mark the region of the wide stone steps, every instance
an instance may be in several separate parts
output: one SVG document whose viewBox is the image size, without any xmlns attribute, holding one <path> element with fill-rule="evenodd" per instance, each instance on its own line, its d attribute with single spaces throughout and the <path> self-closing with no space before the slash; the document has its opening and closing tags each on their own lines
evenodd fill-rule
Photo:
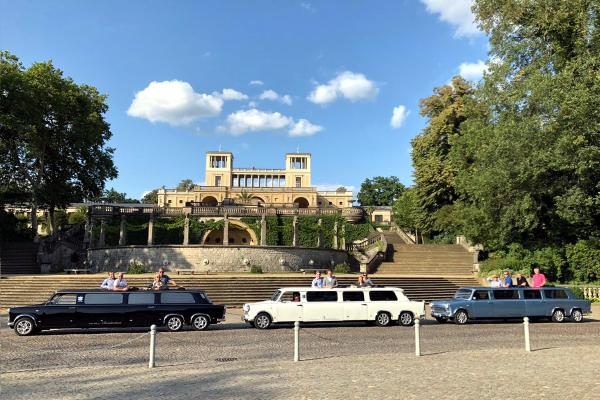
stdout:
<svg viewBox="0 0 600 400">
<path fill-rule="evenodd" d="M 181 277 L 172 275 L 179 285 L 190 288 L 203 288 L 215 303 L 222 303 L 231 306 L 238 306 L 246 302 L 253 302 L 268 299 L 277 288 L 288 286 L 309 286 L 313 277 L 309 275 L 286 277 L 277 276 L 271 277 L 265 276 L 260 278 L 248 277 Z M 47 276 L 27 277 L 10 276 L 0 280 L 0 306 L 5 307 L 10 306 L 39 303 L 45 301 L 56 290 L 74 288 L 97 288 L 105 276 L 45 277 Z M 387 277 L 379 276 L 374 278 L 375 284 L 383 286 L 395 286 L 403 288 L 407 296 L 414 300 L 430 300 L 451 297 L 458 287 L 478 285 L 474 278 L 454 277 L 441 278 L 437 277 Z M 151 277 L 141 278 L 127 278 L 130 286 L 144 287 L 151 282 Z M 340 276 L 339 281 L 340 285 L 349 285 L 356 282 L 356 276 Z"/>
<path fill-rule="evenodd" d="M 0 243 L 0 274 L 32 274 L 39 273 L 40 269 L 37 260 L 38 243 L 22 242 L 6 242 L 4 243 Z"/>
</svg>

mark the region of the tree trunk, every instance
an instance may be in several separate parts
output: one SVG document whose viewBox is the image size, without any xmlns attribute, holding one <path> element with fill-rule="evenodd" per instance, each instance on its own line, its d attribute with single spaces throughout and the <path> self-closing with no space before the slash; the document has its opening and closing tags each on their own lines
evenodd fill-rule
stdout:
<svg viewBox="0 0 600 400">
<path fill-rule="evenodd" d="M 38 228 L 37 209 L 37 205 L 34 201 L 31 206 L 31 215 L 32 233 L 32 237 L 34 240 L 37 238 L 38 232 Z"/>
<path fill-rule="evenodd" d="M 49 219 L 48 223 L 48 227 L 50 236 L 54 236 L 56 231 L 55 213 L 55 209 L 52 205 L 49 209 L 48 219 Z"/>
</svg>

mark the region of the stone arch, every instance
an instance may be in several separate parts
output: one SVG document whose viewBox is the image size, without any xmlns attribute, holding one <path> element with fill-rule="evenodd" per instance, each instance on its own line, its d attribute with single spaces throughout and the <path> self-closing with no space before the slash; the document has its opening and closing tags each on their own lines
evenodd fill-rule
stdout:
<svg viewBox="0 0 600 400">
<path fill-rule="evenodd" d="M 250 203 L 253 205 L 260 205 L 265 203 L 264 199 L 258 196 L 252 196 L 251 200 L 250 198 Z"/>
<path fill-rule="evenodd" d="M 207 196 L 202 199 L 202 203 L 205 205 L 209 206 L 213 206 L 213 207 L 218 205 L 218 201 L 215 197 L 211 196 Z"/>
<path fill-rule="evenodd" d="M 294 206 L 298 207 L 299 208 L 305 208 L 309 207 L 309 202 L 306 198 L 302 197 L 299 197 L 294 200 Z"/>
<path fill-rule="evenodd" d="M 229 245 L 250 245 L 255 246 L 259 243 L 255 232 L 246 224 L 238 220 L 229 219 Z M 212 245 L 222 245 L 224 234 L 223 229 L 217 229 L 215 230 L 211 230 L 204 233 L 202 239 L 201 244 Z"/>
</svg>

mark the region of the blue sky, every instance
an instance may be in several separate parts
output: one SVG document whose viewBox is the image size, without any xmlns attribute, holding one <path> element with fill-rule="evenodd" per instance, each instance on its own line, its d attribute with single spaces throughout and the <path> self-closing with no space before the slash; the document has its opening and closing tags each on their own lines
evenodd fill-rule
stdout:
<svg viewBox="0 0 600 400">
<path fill-rule="evenodd" d="M 109 111 L 106 116 L 113 133 L 110 145 L 116 148 L 114 160 L 120 176 L 108 185 L 137 198 L 145 191 L 164 185 L 171 188 L 186 177 L 203 183 L 204 151 L 220 149 L 233 152 L 237 167 L 283 168 L 284 153 L 298 150 L 313 153 L 313 185 L 323 188 L 352 187 L 357 191 L 365 177 L 397 175 L 406 186 L 412 184 L 410 141 L 427 123 L 419 114 L 418 100 L 431 94 L 434 87 L 447 83 L 452 76 L 460 73 L 475 82 L 484 70 L 488 47 L 487 38 L 475 29 L 469 9 L 470 0 L 340 1 L 130 1 L 28 1 L 0 0 L 3 19 L 0 29 L 0 48 L 16 54 L 26 66 L 35 61 L 50 60 L 78 83 L 89 83 L 108 95 Z"/>
</svg>

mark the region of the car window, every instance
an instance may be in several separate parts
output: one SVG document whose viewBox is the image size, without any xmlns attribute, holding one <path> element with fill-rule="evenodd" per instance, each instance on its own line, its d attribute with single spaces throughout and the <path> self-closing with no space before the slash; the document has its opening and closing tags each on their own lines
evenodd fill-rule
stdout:
<svg viewBox="0 0 600 400">
<path fill-rule="evenodd" d="M 524 298 L 528 300 L 537 300 L 541 299 L 541 292 L 538 290 L 525 290 L 523 291 L 524 295 Z"/>
<path fill-rule="evenodd" d="M 486 290 L 476 290 L 473 296 L 473 300 L 488 300 L 489 298 L 489 292 Z"/>
<path fill-rule="evenodd" d="M 568 299 L 568 296 L 564 290 L 550 289 L 545 289 L 544 292 L 544 296 L 549 299 Z"/>
<path fill-rule="evenodd" d="M 58 295 L 53 298 L 51 302 L 52 304 L 69 305 L 75 305 L 76 303 L 76 294 L 64 294 L 62 295 Z"/>
<path fill-rule="evenodd" d="M 115 293 L 87 293 L 84 300 L 84 304 L 92 305 L 109 304 L 122 304 L 123 300 L 123 294 Z"/>
<path fill-rule="evenodd" d="M 130 293 L 128 299 L 128 304 L 154 304 L 155 302 L 155 294 L 153 293 Z"/>
<path fill-rule="evenodd" d="M 393 291 L 379 290 L 373 290 L 369 292 L 369 296 L 371 301 L 394 301 L 398 300 L 396 295 Z"/>
<path fill-rule="evenodd" d="M 518 300 L 519 298 L 519 291 L 517 290 L 494 290 L 493 293 L 495 299 L 498 300 Z"/>
<path fill-rule="evenodd" d="M 473 292 L 469 289 L 460 289 L 455 293 L 454 298 L 455 299 L 460 299 L 467 300 L 471 298 L 471 293 Z"/>
<path fill-rule="evenodd" d="M 271 300 L 273 301 L 277 301 L 281 293 L 281 291 L 277 290 L 276 290 L 274 294 L 271 296 Z"/>
<path fill-rule="evenodd" d="M 166 293 L 162 292 L 161 295 L 161 304 L 191 304 L 195 303 L 195 299 L 191 293 Z"/>
<path fill-rule="evenodd" d="M 322 290 L 324 291 L 310 291 L 306 293 L 306 298 L 308 302 L 336 302 L 338 298 L 336 291 L 328 291 Z"/>
<path fill-rule="evenodd" d="M 364 293 L 361 291 L 350 291 L 346 292 L 343 292 L 343 301 L 364 301 Z"/>
</svg>

